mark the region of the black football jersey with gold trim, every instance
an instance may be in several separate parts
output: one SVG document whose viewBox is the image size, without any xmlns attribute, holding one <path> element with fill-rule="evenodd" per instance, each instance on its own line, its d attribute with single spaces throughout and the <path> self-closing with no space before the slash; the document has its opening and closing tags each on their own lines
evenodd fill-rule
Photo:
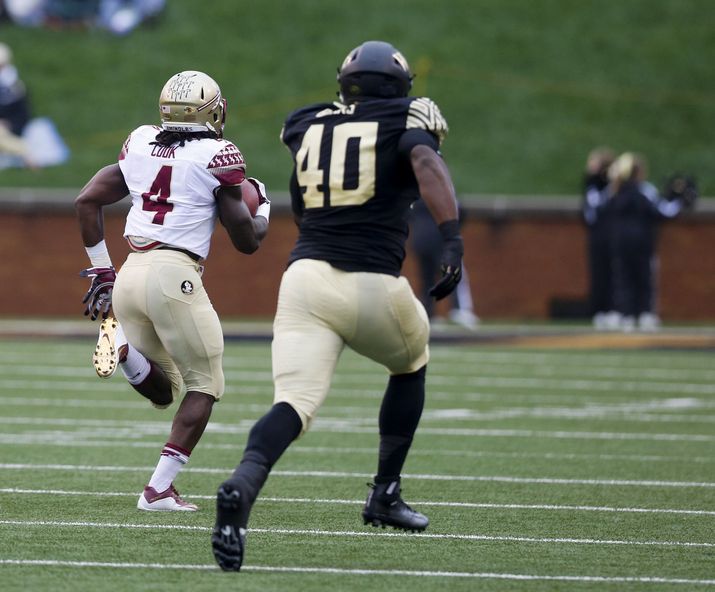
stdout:
<svg viewBox="0 0 715 592">
<path fill-rule="evenodd" d="M 298 239 L 288 263 L 304 258 L 324 260 L 342 270 L 375 272 L 399 276 L 404 258 L 410 204 L 419 197 L 417 182 L 410 166 L 409 151 L 415 144 L 428 144 L 436 150 L 449 129 L 436 104 L 427 98 L 406 97 L 395 99 L 374 99 L 347 105 L 339 102 L 316 104 L 298 110 L 287 117 L 280 138 L 290 150 L 295 164 L 291 185 L 292 210 L 301 216 Z"/>
</svg>

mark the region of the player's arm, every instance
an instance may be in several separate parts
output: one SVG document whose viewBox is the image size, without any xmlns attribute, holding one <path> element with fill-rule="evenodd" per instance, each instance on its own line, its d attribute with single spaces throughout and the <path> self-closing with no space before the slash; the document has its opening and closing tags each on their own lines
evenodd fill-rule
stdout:
<svg viewBox="0 0 715 592">
<path fill-rule="evenodd" d="M 117 202 L 126 197 L 129 192 L 119 165 L 113 164 L 100 169 L 84 187 L 75 201 L 75 207 L 79 222 L 81 235 L 91 266 L 81 272 L 80 276 L 90 278 L 91 284 L 82 301 L 86 306 L 84 314 L 94 320 L 99 316 L 106 318 L 109 313 L 114 282 L 116 275 L 104 240 L 103 207 Z"/>
<path fill-rule="evenodd" d="M 401 150 L 409 150 L 409 159 L 419 188 L 420 194 L 437 225 L 443 240 L 441 263 L 442 278 L 430 289 L 430 294 L 438 300 L 444 298 L 454 290 L 461 279 L 462 271 L 463 243 L 460 232 L 459 221 L 459 211 L 451 176 L 447 167 L 438 151 L 438 143 L 435 137 L 423 130 L 410 130 L 404 134 L 401 143 Z"/>
<path fill-rule="evenodd" d="M 81 234 L 85 247 L 94 246 L 104 239 L 103 208 L 119 201 L 127 196 L 129 192 L 122 173 L 119 164 L 112 164 L 100 169 L 83 188 L 74 203 L 79 222 Z"/>
<path fill-rule="evenodd" d="M 305 209 L 305 205 L 300 187 L 298 183 L 296 171 L 294 167 L 289 184 L 289 189 L 291 200 L 291 207 L 295 224 L 299 226 L 302 220 L 303 214 Z"/>
<path fill-rule="evenodd" d="M 410 159 L 415 176 L 417 180 L 421 196 L 438 226 L 446 222 L 458 222 L 459 215 L 457 202 L 453 185 L 449 171 L 441 156 L 432 148 L 426 145 L 417 145 L 410 151 Z"/>
<path fill-rule="evenodd" d="M 247 206 L 242 199 L 240 186 L 236 185 L 218 187 L 216 194 L 219 220 L 226 229 L 233 245 L 239 251 L 246 254 L 251 254 L 258 249 L 262 240 L 267 235 L 268 225 L 268 218 L 258 214 L 253 218 Z"/>
</svg>

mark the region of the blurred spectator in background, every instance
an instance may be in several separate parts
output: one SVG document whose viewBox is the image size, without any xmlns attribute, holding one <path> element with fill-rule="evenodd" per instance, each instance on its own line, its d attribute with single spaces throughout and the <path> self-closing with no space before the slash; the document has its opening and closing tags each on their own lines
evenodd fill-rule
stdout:
<svg viewBox="0 0 715 592">
<path fill-rule="evenodd" d="M 17 69 L 14 65 L 12 51 L 6 44 L 0 43 L 0 169 L 14 167 L 28 167 L 32 168 L 62 164 L 69 158 L 69 151 L 51 120 L 45 117 L 37 118 L 31 117 L 30 103 L 25 85 L 20 78 Z"/>
<path fill-rule="evenodd" d="M 99 4 L 99 0 L 45 0 L 45 20 L 44 24 L 52 28 L 78 28 L 90 26 L 97 13 Z"/>
<path fill-rule="evenodd" d="M 30 109 L 29 100 L 26 88 L 13 64 L 12 50 L 5 43 L 0 43 L 0 155 L 4 155 L 6 161 L 17 160 L 27 166 L 33 166 L 28 145 L 22 137 L 22 133 L 30 118 Z"/>
<path fill-rule="evenodd" d="M 588 156 L 583 181 L 582 216 L 587 229 L 587 249 L 589 280 L 589 302 L 594 328 L 605 329 L 618 325 L 618 318 L 613 300 L 610 229 L 608 223 L 605 207 L 608 197 L 606 190 L 608 183 L 608 170 L 615 158 L 615 153 L 608 147 L 599 147 L 591 151 Z"/>
<path fill-rule="evenodd" d="M 99 26 L 117 35 L 125 35 L 131 32 L 140 24 L 157 18 L 166 4 L 165 0 L 101 0 L 99 9 L 98 22 Z"/>
<path fill-rule="evenodd" d="M 83 26 L 88 24 L 97 12 L 99 0 L 5 0 L 5 9 L 11 21 L 18 25 L 30 27 L 45 26 L 57 28 Z"/>
<path fill-rule="evenodd" d="M 7 17 L 17 25 L 31 27 L 44 26 L 54 28 L 99 27 L 118 35 L 127 35 L 143 22 L 156 19 L 165 7 L 166 0 L 5 0 L 5 10 Z"/>
<path fill-rule="evenodd" d="M 609 196 L 605 209 L 611 228 L 612 256 L 615 306 L 620 316 L 620 328 L 625 331 L 632 331 L 637 327 L 644 331 L 656 331 L 660 324 L 655 305 L 657 259 L 656 254 L 657 226 L 661 220 L 676 217 L 682 210 L 684 205 L 691 205 L 697 194 L 676 190 L 672 181 L 666 189 L 667 199 L 663 198 L 652 184 L 647 181 L 647 164 L 645 158 L 638 154 L 627 152 L 618 157 L 608 169 L 609 185 L 606 189 Z"/>
<path fill-rule="evenodd" d="M 4 18 L 17 25 L 22 26 L 39 26 L 44 23 L 45 15 L 45 0 L 4 0 L 3 4 L 4 12 Z"/>
<path fill-rule="evenodd" d="M 440 267 L 441 263 L 442 237 L 436 224 L 423 200 L 418 200 L 413 203 L 410 221 L 410 247 L 416 256 L 418 264 L 420 281 L 418 295 L 431 321 L 435 321 L 435 300 L 429 293 L 430 288 L 441 275 Z M 449 319 L 455 323 L 470 329 L 475 329 L 479 323 L 479 319 L 474 312 L 469 280 L 465 267 L 462 266 L 462 280 L 449 297 L 451 307 L 449 311 Z M 463 222 L 464 212 L 460 207 L 460 223 Z"/>
</svg>

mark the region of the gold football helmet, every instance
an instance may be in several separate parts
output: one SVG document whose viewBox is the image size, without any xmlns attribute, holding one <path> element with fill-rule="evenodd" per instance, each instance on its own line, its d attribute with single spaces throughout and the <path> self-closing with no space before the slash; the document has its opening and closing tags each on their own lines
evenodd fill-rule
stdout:
<svg viewBox="0 0 715 592">
<path fill-rule="evenodd" d="M 183 71 L 171 77 L 164 86 L 161 92 L 159 103 L 163 130 L 188 133 L 193 132 L 212 131 L 222 136 L 225 121 L 226 101 L 222 98 L 221 91 L 217 83 L 210 77 L 204 73 L 197 71 Z"/>
<path fill-rule="evenodd" d="M 640 181 L 645 180 L 647 164 L 644 157 L 638 153 L 627 152 L 620 155 L 610 166 L 608 170 L 609 181 L 618 184 L 631 180 L 636 180 Z"/>
</svg>

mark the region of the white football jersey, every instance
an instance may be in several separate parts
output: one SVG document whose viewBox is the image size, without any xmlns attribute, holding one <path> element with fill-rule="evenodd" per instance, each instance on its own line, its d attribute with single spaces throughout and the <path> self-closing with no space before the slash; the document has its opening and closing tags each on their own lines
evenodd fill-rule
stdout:
<svg viewBox="0 0 715 592">
<path fill-rule="evenodd" d="M 219 187 L 237 185 L 245 179 L 245 164 L 242 154 L 232 142 L 221 139 L 203 139 L 186 142 L 183 147 L 177 144 L 168 147 L 152 144 L 162 128 L 145 124 L 133 131 L 126 140 L 119 156 L 119 164 L 132 199 L 132 203 L 125 226 L 124 237 L 140 237 L 140 241 L 132 241 L 135 250 L 140 242 L 143 250 L 152 248 L 161 243 L 190 251 L 203 258 L 207 257 L 217 216 L 215 192 Z"/>
</svg>

